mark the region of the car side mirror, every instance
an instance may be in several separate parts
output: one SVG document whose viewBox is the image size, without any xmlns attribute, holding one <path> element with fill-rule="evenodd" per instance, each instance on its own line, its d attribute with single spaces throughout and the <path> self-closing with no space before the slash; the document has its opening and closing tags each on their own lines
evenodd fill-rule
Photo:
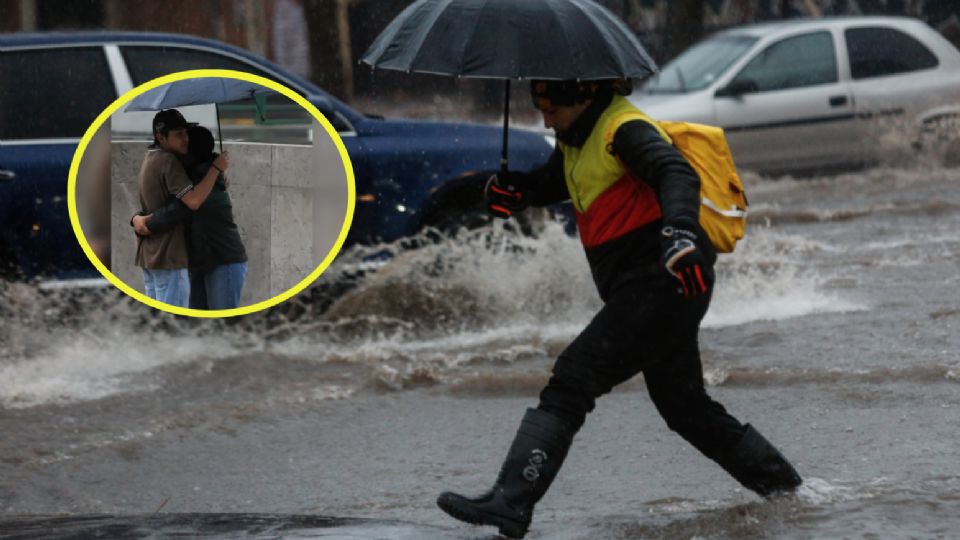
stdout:
<svg viewBox="0 0 960 540">
<path fill-rule="evenodd" d="M 758 86 L 755 81 L 748 79 L 737 79 L 726 86 L 716 91 L 715 97 L 739 97 L 745 94 L 758 91 Z"/>
</svg>

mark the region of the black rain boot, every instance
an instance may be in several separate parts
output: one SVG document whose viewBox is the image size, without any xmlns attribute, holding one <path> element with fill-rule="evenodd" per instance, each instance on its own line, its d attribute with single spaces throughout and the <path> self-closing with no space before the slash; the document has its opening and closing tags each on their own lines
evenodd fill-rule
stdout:
<svg viewBox="0 0 960 540">
<path fill-rule="evenodd" d="M 523 419 L 493 487 L 486 493 L 478 497 L 470 498 L 451 492 L 444 492 L 437 499 L 438 506 L 446 513 L 459 520 L 478 525 L 490 525 L 498 527 L 500 534 L 515 538 L 522 538 L 526 533 L 531 521 L 534 505 L 542 498 L 561 466 L 576 430 L 552 414 L 536 409 L 528 409 Z"/>
<path fill-rule="evenodd" d="M 781 453 L 757 431 L 751 425 L 745 424 L 746 431 L 738 443 L 721 462 L 722 467 L 744 486 L 764 497 L 794 492 L 802 483 L 802 479 L 793 467 Z"/>
</svg>

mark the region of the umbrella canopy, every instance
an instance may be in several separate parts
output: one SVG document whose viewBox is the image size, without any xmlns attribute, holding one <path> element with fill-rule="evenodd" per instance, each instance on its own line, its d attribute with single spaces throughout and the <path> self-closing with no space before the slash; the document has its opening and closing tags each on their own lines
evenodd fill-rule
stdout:
<svg viewBox="0 0 960 540">
<path fill-rule="evenodd" d="M 441 74 L 480 78 L 520 79 L 586 80 L 650 76 L 657 70 L 657 66 L 627 26 L 611 12 L 592 0 L 418 0 L 397 16 L 378 37 L 361 59 L 374 67 L 411 72 Z"/>
<path fill-rule="evenodd" d="M 476 78 L 505 79 L 504 126 L 500 171 L 506 171 L 508 166 L 508 128 L 510 79 L 588 80 L 645 77 L 657 72 L 657 66 L 633 34 L 619 18 L 592 0 L 417 0 L 397 16 L 376 39 L 361 59 L 375 68 Z"/>
<path fill-rule="evenodd" d="M 153 111 L 185 106 L 226 103 L 277 93 L 271 89 L 243 80 L 221 77 L 202 77 L 176 81 L 153 89 L 136 97 L 125 107 L 124 111 Z M 216 109 L 218 138 L 221 152 L 223 143 L 220 122 L 219 106 Z M 259 103 L 255 103 L 259 116 L 264 117 Z"/>
<path fill-rule="evenodd" d="M 181 80 L 153 89 L 136 97 L 125 107 L 124 111 L 150 111 L 194 105 L 215 104 L 237 101 L 263 95 L 277 93 L 268 88 L 242 80 L 219 77 L 207 77 Z"/>
</svg>

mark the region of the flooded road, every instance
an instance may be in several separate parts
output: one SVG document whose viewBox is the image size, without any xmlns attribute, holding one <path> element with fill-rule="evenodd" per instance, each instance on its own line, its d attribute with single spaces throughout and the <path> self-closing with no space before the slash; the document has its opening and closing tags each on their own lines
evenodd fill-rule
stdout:
<svg viewBox="0 0 960 540">
<path fill-rule="evenodd" d="M 49 291 L 22 284 L 0 283 L 0 535 L 11 530 L 80 531 L 103 525 L 170 535 L 187 529 L 214 536 L 333 538 L 491 538 L 493 531 L 454 523 L 434 506 L 441 490 L 481 491 L 491 484 L 525 407 L 532 406 L 556 356 L 600 307 L 579 242 L 549 222 L 535 239 L 500 228 L 410 250 L 391 245 L 343 254 L 313 292 L 267 313 L 226 321 L 197 321 L 156 313 L 110 289 Z M 701 336 L 708 391 L 737 417 L 756 426 L 792 460 L 806 481 L 798 496 L 768 503 L 748 492 L 665 427 L 646 394 L 641 376 L 601 400 L 576 439 L 562 473 L 539 506 L 528 538 L 950 538 L 960 521 L 960 170 L 879 168 L 858 173 L 804 180 L 745 177 L 752 207 L 747 239 L 719 261 L 717 290 Z M 380 248 L 397 252 L 391 264 L 357 278 L 357 266 Z M 351 291 L 330 294 L 349 274 Z"/>
</svg>

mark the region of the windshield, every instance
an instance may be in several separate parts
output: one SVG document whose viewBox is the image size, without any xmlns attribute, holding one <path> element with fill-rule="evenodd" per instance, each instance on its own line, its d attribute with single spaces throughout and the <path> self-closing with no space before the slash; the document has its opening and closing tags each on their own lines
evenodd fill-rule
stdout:
<svg viewBox="0 0 960 540">
<path fill-rule="evenodd" d="M 720 76 L 756 42 L 757 37 L 721 35 L 703 41 L 690 48 L 668 64 L 645 84 L 641 91 L 648 93 L 683 93 L 702 89 L 710 85 Z"/>
</svg>

